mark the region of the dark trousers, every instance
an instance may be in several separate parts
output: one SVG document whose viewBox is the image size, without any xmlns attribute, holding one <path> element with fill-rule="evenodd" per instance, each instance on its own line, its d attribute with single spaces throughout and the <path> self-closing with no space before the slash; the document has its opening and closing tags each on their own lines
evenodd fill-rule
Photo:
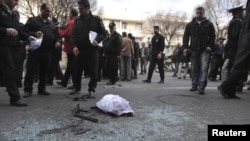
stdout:
<svg viewBox="0 0 250 141">
<path fill-rule="evenodd" d="M 67 65 L 66 70 L 63 77 L 62 82 L 65 84 L 67 84 L 70 77 L 71 76 L 73 84 L 74 86 L 75 80 L 75 68 L 74 70 L 75 66 L 74 67 L 75 59 L 75 55 L 67 53 Z"/>
<path fill-rule="evenodd" d="M 76 90 L 80 90 L 81 88 L 81 83 L 82 73 L 84 69 L 87 65 L 89 76 L 90 76 L 90 80 L 88 86 L 89 87 L 88 91 L 96 92 L 95 91 L 95 89 L 97 85 L 98 72 L 99 58 L 99 51 L 97 50 L 93 51 L 87 52 L 81 51 L 80 50 L 80 54 L 77 55 L 75 65 L 75 88 Z"/>
<path fill-rule="evenodd" d="M 155 69 L 156 64 L 158 65 L 160 76 L 160 78 L 163 82 L 164 80 L 164 74 L 163 63 L 164 59 L 162 57 L 161 59 L 157 59 L 157 55 L 153 56 L 151 56 L 151 58 L 149 68 L 148 75 L 147 79 L 150 80 L 152 79 L 152 76 Z"/>
<path fill-rule="evenodd" d="M 137 77 L 137 69 L 138 63 L 138 59 L 133 59 L 132 62 L 133 76 L 133 77 Z"/>
<path fill-rule="evenodd" d="M 26 57 L 26 53 L 25 46 L 17 46 L 19 47 L 15 47 L 14 50 L 14 58 L 15 68 L 16 82 L 18 87 L 21 86 L 22 86 L 23 72 L 23 67 L 24 61 Z"/>
<path fill-rule="evenodd" d="M 6 86 L 5 85 L 5 81 L 4 78 L 5 80 L 4 76 L 3 71 L 4 73 L 2 63 L 0 59 L 0 87 Z"/>
<path fill-rule="evenodd" d="M 14 60 L 14 47 L 10 46 L 7 46 L 1 45 L 0 54 L 0 58 L 3 72 L 4 76 L 5 86 L 6 84 L 7 91 L 10 97 L 10 101 L 12 102 L 16 101 L 20 99 L 19 91 L 17 86 L 16 83 L 15 67 Z"/>
<path fill-rule="evenodd" d="M 109 79 L 111 83 L 115 83 L 118 77 L 118 59 L 116 53 L 115 55 L 111 54 L 107 55 L 106 56 L 106 60 L 107 64 L 106 62 L 107 68 L 106 66 L 107 70 Z"/>
<path fill-rule="evenodd" d="M 218 55 L 214 55 L 214 57 L 213 55 L 210 61 L 211 65 L 210 67 L 209 78 L 212 79 L 216 79 L 217 75 L 219 71 L 220 70 L 222 69 L 223 61 L 222 56 Z"/>
<path fill-rule="evenodd" d="M 221 84 L 222 89 L 227 92 L 229 96 L 234 96 L 235 94 L 236 88 L 239 84 L 240 81 L 241 83 L 241 80 L 246 79 L 244 78 L 248 75 L 248 71 L 246 70 L 233 70 L 231 76 L 227 79 Z"/>
<path fill-rule="evenodd" d="M 101 55 L 103 54 L 99 54 L 99 60 L 98 75 L 98 81 L 101 81 L 102 77 L 107 77 L 107 73 L 106 68 L 107 67 L 106 62 L 106 58 Z"/>
<path fill-rule="evenodd" d="M 46 81 L 49 65 L 49 61 L 52 55 L 52 51 L 51 50 L 47 51 L 40 51 L 39 49 L 31 52 L 29 52 L 27 60 L 27 69 L 24 81 L 24 91 L 27 92 L 32 92 L 33 90 L 33 81 L 37 74 L 38 71 L 39 73 L 39 78 L 38 91 L 45 91 L 46 89 Z M 39 67 L 39 71 L 38 69 Z"/>
<path fill-rule="evenodd" d="M 58 50 L 54 50 L 52 54 L 53 54 L 52 56 L 49 65 L 50 63 L 49 68 L 49 72 L 47 78 L 47 82 L 52 83 L 53 83 L 54 77 L 58 78 L 56 79 L 61 79 L 62 81 L 63 76 L 62 69 L 61 71 L 60 65 L 59 63 L 61 58 L 60 55 L 59 53 L 58 55 Z"/>
</svg>

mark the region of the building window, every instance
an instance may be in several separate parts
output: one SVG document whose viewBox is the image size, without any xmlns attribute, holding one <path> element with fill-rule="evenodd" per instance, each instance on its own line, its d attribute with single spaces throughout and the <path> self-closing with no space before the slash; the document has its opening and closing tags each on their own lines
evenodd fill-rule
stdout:
<svg viewBox="0 0 250 141">
<path fill-rule="evenodd" d="M 141 23 L 137 23 L 135 27 L 136 30 L 142 30 L 142 24 Z"/>
<path fill-rule="evenodd" d="M 122 29 L 127 29 L 127 23 L 123 22 L 122 25 Z"/>
</svg>

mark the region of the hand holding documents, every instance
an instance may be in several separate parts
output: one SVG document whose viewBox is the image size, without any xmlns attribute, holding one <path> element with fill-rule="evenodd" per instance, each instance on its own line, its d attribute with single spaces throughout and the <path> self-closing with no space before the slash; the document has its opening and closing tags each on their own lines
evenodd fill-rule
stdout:
<svg viewBox="0 0 250 141">
<path fill-rule="evenodd" d="M 40 48 L 43 38 L 43 36 L 38 37 L 40 38 L 36 38 L 32 36 L 30 38 L 30 43 L 29 50 L 35 50 L 39 48 Z"/>
<path fill-rule="evenodd" d="M 93 31 L 90 31 L 89 34 L 89 39 L 91 44 L 93 44 L 97 36 L 97 33 Z"/>
</svg>

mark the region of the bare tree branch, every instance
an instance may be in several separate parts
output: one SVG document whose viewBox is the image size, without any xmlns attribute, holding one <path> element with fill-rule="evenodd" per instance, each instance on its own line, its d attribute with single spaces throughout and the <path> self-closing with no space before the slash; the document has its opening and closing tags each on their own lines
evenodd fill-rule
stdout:
<svg viewBox="0 0 250 141">
<path fill-rule="evenodd" d="M 143 26 L 144 32 L 146 33 L 150 33 L 152 32 L 152 28 L 154 25 L 158 25 L 160 27 L 160 31 L 161 33 L 165 38 L 167 42 L 167 47 L 170 47 L 171 43 L 172 40 L 174 36 L 178 36 L 178 31 L 183 28 L 186 24 L 187 14 L 182 12 L 166 12 L 163 10 L 159 10 L 155 15 L 148 17 L 146 21 Z"/>
</svg>

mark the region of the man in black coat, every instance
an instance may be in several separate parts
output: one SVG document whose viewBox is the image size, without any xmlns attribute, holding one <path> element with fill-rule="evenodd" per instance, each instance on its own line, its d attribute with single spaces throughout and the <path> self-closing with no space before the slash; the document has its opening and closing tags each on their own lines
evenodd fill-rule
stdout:
<svg viewBox="0 0 250 141">
<path fill-rule="evenodd" d="M 250 61 L 250 45 L 249 34 L 250 14 L 250 5 L 249 0 L 247 2 L 246 12 L 246 16 L 244 18 L 242 23 L 243 23 L 241 28 L 238 40 L 238 44 L 236 44 L 238 47 L 237 52 L 235 56 L 235 60 L 234 60 L 232 73 L 228 79 L 224 81 L 221 85 L 218 86 L 218 89 L 221 95 L 226 99 L 240 99 L 240 97 L 236 96 L 235 90 L 236 90 L 237 85 L 240 80 L 244 79 L 249 70 L 250 66 L 249 59 Z M 244 8 L 243 10 L 242 6 L 237 7 L 232 9 L 231 10 L 240 8 L 243 13 Z"/>
<path fill-rule="evenodd" d="M 10 97 L 10 104 L 13 106 L 27 106 L 27 104 L 25 101 L 21 100 L 18 88 L 16 82 L 15 68 L 14 59 L 14 51 L 15 47 L 19 45 L 19 41 L 21 36 L 25 37 L 26 39 L 29 37 L 21 33 L 19 26 L 19 23 L 16 16 L 13 12 L 14 7 L 18 4 L 18 1 L 14 0 L 4 0 L 0 1 L 0 53 L 0 57 L 3 73 L 5 78 L 4 78 L 7 91 Z"/>
<path fill-rule="evenodd" d="M 23 28 L 24 31 L 33 36 L 37 38 L 43 38 L 40 47 L 34 50 L 29 50 L 27 61 L 27 69 L 24 81 L 24 97 L 26 98 L 32 96 L 33 86 L 33 81 L 37 73 L 37 68 L 39 68 L 39 76 L 38 93 L 36 94 L 43 95 L 50 95 L 50 94 L 46 89 L 46 81 L 49 65 L 50 60 L 51 60 L 53 49 L 56 47 L 60 47 L 60 39 L 57 32 L 57 29 L 54 24 L 49 18 L 52 11 L 50 5 L 46 3 L 43 3 L 40 8 L 40 12 L 41 14 L 35 17 L 30 18 L 26 23 Z"/>
<path fill-rule="evenodd" d="M 191 91 L 198 91 L 199 94 L 204 94 L 205 89 L 207 85 L 207 81 L 208 71 L 210 53 L 214 47 L 215 41 L 215 30 L 212 22 L 211 22 L 204 16 L 205 12 L 204 8 L 202 7 L 197 7 L 195 11 L 196 13 L 196 17 L 189 23 L 186 26 L 183 38 L 183 46 L 185 49 L 184 53 L 188 49 L 190 50 L 191 54 L 191 61 L 192 67 L 191 71 L 192 81 L 192 86 L 190 90 Z"/>
<path fill-rule="evenodd" d="M 120 59 L 120 55 L 122 43 L 122 39 L 120 34 L 116 32 L 116 27 L 115 23 L 111 22 L 109 25 L 110 34 L 108 36 L 103 42 L 104 50 L 105 59 L 106 63 L 106 69 L 108 74 L 109 80 L 109 82 L 105 85 L 113 85 L 119 80 L 118 75 L 118 62 Z"/>
<path fill-rule="evenodd" d="M 79 0 L 78 5 L 80 16 L 77 20 L 76 18 L 73 28 L 71 38 L 71 43 L 73 47 L 73 51 L 76 56 L 76 60 L 75 65 L 76 69 L 75 76 L 76 80 L 75 81 L 75 88 L 71 93 L 70 91 L 70 95 L 75 94 L 79 94 L 81 90 L 81 78 L 84 67 L 88 66 L 89 76 L 90 74 L 89 90 L 88 88 L 89 93 L 87 96 L 90 98 L 94 98 L 95 89 L 97 85 L 98 74 L 99 56 L 98 43 L 102 41 L 107 35 L 107 33 L 105 29 L 102 21 L 100 17 L 92 15 L 91 11 L 90 10 L 90 4 L 88 0 Z M 96 37 L 91 42 L 89 35 L 91 33 L 96 33 Z"/>
<path fill-rule="evenodd" d="M 222 73 L 223 77 L 223 81 L 225 81 L 228 77 L 233 66 L 234 61 L 236 53 L 237 53 L 239 37 L 240 31 L 242 26 L 243 14 L 243 6 L 241 6 L 233 8 L 227 11 L 230 13 L 232 13 L 233 17 L 229 24 L 228 29 L 228 39 L 226 44 L 225 47 L 224 55 L 226 60 L 224 64 L 223 65 L 223 69 Z"/>
<path fill-rule="evenodd" d="M 163 65 L 164 57 L 163 52 L 165 45 L 165 39 L 159 32 L 159 26 L 154 26 L 153 29 L 154 29 L 154 33 L 155 35 L 153 36 L 151 41 L 152 45 L 152 50 L 150 56 L 151 54 L 149 69 L 147 79 L 142 81 L 142 82 L 147 83 L 151 83 L 151 80 L 156 64 L 158 65 L 160 76 L 160 81 L 157 83 L 164 83 L 164 74 Z"/>
</svg>

